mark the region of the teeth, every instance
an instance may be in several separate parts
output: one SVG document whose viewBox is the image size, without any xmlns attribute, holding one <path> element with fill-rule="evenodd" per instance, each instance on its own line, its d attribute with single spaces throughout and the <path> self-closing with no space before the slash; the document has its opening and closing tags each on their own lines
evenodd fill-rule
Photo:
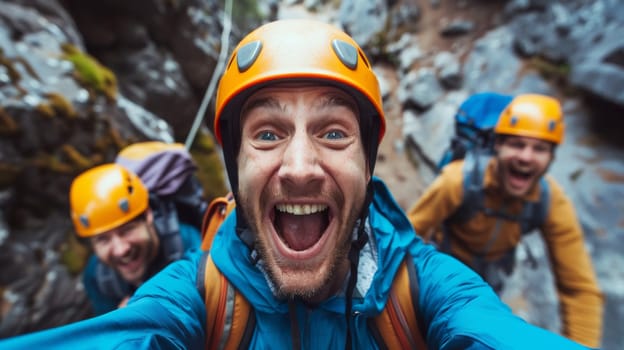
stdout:
<svg viewBox="0 0 624 350">
<path fill-rule="evenodd" d="M 278 211 L 287 213 L 295 215 L 304 215 L 316 213 L 327 209 L 327 205 L 317 204 L 294 205 L 292 204 L 280 204 L 276 206 Z"/>
<path fill-rule="evenodd" d="M 133 248 L 130 252 L 119 258 L 118 257 L 118 262 L 121 264 L 127 264 L 133 261 L 136 257 L 136 250 L 134 249 Z"/>
<path fill-rule="evenodd" d="M 132 261 L 134 259 L 130 256 L 126 256 L 121 258 L 117 261 L 122 264 L 126 264 Z"/>
<path fill-rule="evenodd" d="M 526 170 L 516 169 L 512 168 L 511 171 L 521 176 L 530 177 L 532 173 L 531 170 Z"/>
</svg>

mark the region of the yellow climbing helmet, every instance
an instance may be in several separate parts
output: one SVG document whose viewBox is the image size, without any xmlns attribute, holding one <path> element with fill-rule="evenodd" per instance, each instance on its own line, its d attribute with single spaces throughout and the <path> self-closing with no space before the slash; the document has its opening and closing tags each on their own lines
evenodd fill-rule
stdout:
<svg viewBox="0 0 624 350">
<path fill-rule="evenodd" d="M 71 185 L 70 192 L 70 205 L 71 217 L 77 234 L 81 237 L 90 237 L 115 228 L 128 222 L 142 213 L 148 208 L 149 194 L 147 188 L 136 174 L 117 164 L 112 163 L 98 166 L 84 172 L 75 178 Z"/>
<path fill-rule="evenodd" d="M 502 134 L 531 137 L 548 141 L 558 144 L 562 143 L 565 127 L 561 105 L 557 99 L 549 96 L 537 94 L 522 94 L 515 97 L 500 115 L 498 122 L 493 131 L 497 134 Z"/>
<path fill-rule="evenodd" d="M 266 24 L 248 34 L 235 48 L 219 84 L 216 100 L 216 112 L 214 122 L 214 132 L 219 143 L 223 146 L 224 132 L 222 128 L 224 120 L 239 118 L 241 106 L 247 97 L 264 85 L 281 81 L 318 81 L 334 85 L 345 90 L 353 96 L 357 101 L 361 118 L 378 118 L 377 143 L 381 141 L 385 131 L 385 120 L 378 82 L 370 64 L 363 51 L 353 39 L 342 31 L 326 23 L 302 19 L 290 19 L 277 21 Z"/>
</svg>

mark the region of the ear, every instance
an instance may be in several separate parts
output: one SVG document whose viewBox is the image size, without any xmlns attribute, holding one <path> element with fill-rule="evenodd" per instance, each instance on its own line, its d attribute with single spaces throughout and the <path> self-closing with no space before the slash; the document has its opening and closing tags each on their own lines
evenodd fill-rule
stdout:
<svg viewBox="0 0 624 350">
<path fill-rule="evenodd" d="M 152 225 L 153 221 L 153 214 L 151 208 L 148 207 L 145 212 L 145 218 L 146 222 L 150 225 Z"/>
</svg>

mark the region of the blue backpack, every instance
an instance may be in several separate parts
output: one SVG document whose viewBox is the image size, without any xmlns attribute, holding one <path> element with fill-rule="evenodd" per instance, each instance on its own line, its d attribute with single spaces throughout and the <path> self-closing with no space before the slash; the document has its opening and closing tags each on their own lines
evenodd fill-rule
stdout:
<svg viewBox="0 0 624 350">
<path fill-rule="evenodd" d="M 521 228 L 522 235 L 528 233 L 541 226 L 546 218 L 549 206 L 549 189 L 547 181 L 542 177 L 540 181 L 540 200 L 536 202 L 525 202 L 522 211 L 519 215 L 511 215 L 498 208 L 489 208 L 484 205 L 483 183 L 485 170 L 490 159 L 494 153 L 494 128 L 501 113 L 512 100 L 514 96 L 490 92 L 484 92 L 471 95 L 461 104 L 455 116 L 455 135 L 451 140 L 450 145 L 438 163 L 438 171 L 453 160 L 464 159 L 463 172 L 463 199 L 461 204 L 457 209 L 443 224 L 444 238 L 439 247 L 441 251 L 450 252 L 450 224 L 467 222 L 478 212 L 482 212 L 489 216 L 497 217 L 504 220 L 517 221 Z M 476 252 L 471 267 L 480 274 L 496 289 L 498 282 L 490 280 L 487 270 L 490 263 L 486 262 L 483 258 L 487 252 L 487 247 L 486 251 Z M 500 261 L 496 262 L 508 275 L 513 269 L 515 249 L 511 249 Z M 492 237 L 488 243 L 488 247 L 502 232 L 494 232 Z"/>
<path fill-rule="evenodd" d="M 464 158 L 467 152 L 474 150 L 479 150 L 479 153 L 493 154 L 494 134 L 493 130 L 498 120 L 500 114 L 513 98 L 512 95 L 501 94 L 492 92 L 481 92 L 469 96 L 459 107 L 455 115 L 455 135 L 451 140 L 450 146 L 447 149 L 440 160 L 437 167 L 438 171 L 451 161 Z"/>
</svg>

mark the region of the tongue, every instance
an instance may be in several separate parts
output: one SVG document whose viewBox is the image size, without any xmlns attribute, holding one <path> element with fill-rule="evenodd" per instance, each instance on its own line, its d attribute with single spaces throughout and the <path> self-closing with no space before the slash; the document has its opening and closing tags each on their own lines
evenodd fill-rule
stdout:
<svg viewBox="0 0 624 350">
<path fill-rule="evenodd" d="M 295 215 L 284 213 L 279 213 L 276 219 L 276 223 L 281 235 L 290 248 L 299 251 L 306 250 L 315 244 L 320 238 L 323 232 L 323 224 L 325 216 L 323 213 L 319 213 L 306 215 Z"/>
<path fill-rule="evenodd" d="M 517 188 L 522 188 L 526 186 L 530 179 L 530 176 L 523 174 L 515 172 L 511 172 L 509 177 L 509 181 L 512 187 Z"/>
</svg>

